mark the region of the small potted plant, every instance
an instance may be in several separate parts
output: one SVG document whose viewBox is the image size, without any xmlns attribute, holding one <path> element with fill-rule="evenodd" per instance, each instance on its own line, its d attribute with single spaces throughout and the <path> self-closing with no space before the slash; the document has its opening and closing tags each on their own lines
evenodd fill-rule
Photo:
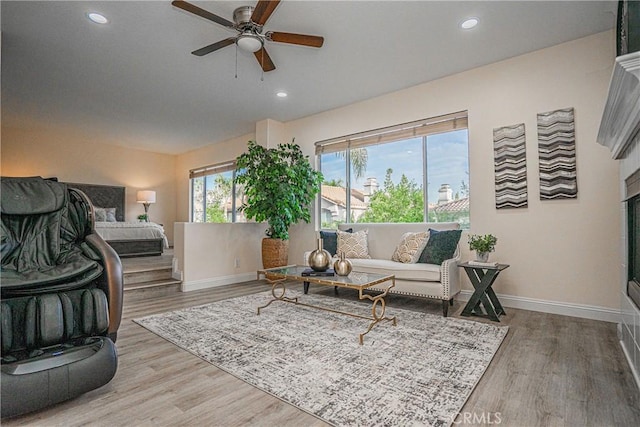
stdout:
<svg viewBox="0 0 640 427">
<path fill-rule="evenodd" d="M 148 220 L 148 215 L 146 214 L 141 214 L 137 216 L 137 218 L 139 221 L 140 222 L 147 222 Z"/>
<path fill-rule="evenodd" d="M 491 234 L 481 235 L 469 235 L 468 241 L 470 250 L 474 250 L 476 254 L 477 261 L 484 262 L 488 262 L 489 253 L 494 251 L 497 242 L 497 238 Z"/>
</svg>

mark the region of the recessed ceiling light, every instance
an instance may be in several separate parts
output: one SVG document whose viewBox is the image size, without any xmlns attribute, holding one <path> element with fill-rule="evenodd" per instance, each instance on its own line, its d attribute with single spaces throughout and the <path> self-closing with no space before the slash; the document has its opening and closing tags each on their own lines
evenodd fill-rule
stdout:
<svg viewBox="0 0 640 427">
<path fill-rule="evenodd" d="M 474 28 L 479 22 L 479 18 L 472 17 L 466 19 L 459 24 L 461 28 L 466 30 Z"/>
<path fill-rule="evenodd" d="M 288 94 L 287 93 L 283 91 L 280 91 L 276 93 L 276 96 L 282 98 L 284 98 L 288 96 Z"/>
<path fill-rule="evenodd" d="M 109 22 L 107 18 L 103 15 L 99 13 L 95 12 L 90 12 L 86 14 L 88 18 L 89 19 L 93 22 L 99 24 L 105 24 Z"/>
</svg>

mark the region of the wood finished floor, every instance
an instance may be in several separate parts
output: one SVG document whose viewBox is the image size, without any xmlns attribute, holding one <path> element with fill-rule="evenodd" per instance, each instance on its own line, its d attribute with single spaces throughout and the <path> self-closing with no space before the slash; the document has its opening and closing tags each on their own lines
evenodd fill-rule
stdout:
<svg viewBox="0 0 640 427">
<path fill-rule="evenodd" d="M 143 270 L 147 268 L 170 267 L 172 266 L 172 260 L 174 256 L 174 248 L 164 248 L 162 255 L 154 256 L 121 258 L 121 260 L 124 272 L 129 272 Z"/>
<path fill-rule="evenodd" d="M 213 289 L 186 293 L 157 290 L 129 292 L 125 294 L 123 321 L 118 336 L 119 367 L 115 378 L 107 385 L 70 401 L 18 418 L 2 420 L 2 426 L 32 425 L 37 426 L 63 425 L 68 426 L 96 425 L 108 426 L 325 426 L 322 421 L 249 385 L 171 344 L 132 322 L 135 318 L 271 289 L 262 282 L 248 282 Z M 501 317 L 501 324 L 510 326 L 509 333 L 488 369 L 463 408 L 457 425 L 477 425 L 528 426 L 640 426 L 640 394 L 618 343 L 615 324 L 507 308 L 508 315 Z M 442 306 L 439 302 L 392 296 L 387 305 L 440 315 Z M 312 291 L 333 297 L 333 289 L 312 286 Z M 464 305 L 457 301 L 451 311 L 457 318 Z M 355 294 L 343 291 L 340 297 L 356 299 Z"/>
</svg>

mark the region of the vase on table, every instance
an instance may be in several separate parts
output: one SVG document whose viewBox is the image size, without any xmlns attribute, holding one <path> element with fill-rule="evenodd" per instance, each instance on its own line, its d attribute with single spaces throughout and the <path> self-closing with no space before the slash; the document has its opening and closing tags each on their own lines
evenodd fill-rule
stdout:
<svg viewBox="0 0 640 427">
<path fill-rule="evenodd" d="M 311 268 L 315 271 L 325 271 L 329 268 L 331 261 L 331 256 L 329 252 L 323 249 L 323 241 L 320 237 L 318 240 L 318 248 L 311 252 L 308 258 L 308 263 Z"/>
<path fill-rule="evenodd" d="M 339 259 L 335 261 L 334 266 L 334 270 L 337 275 L 342 276 L 347 276 L 351 273 L 352 269 L 352 265 L 350 261 L 345 258 L 344 252 L 341 252 Z"/>
<path fill-rule="evenodd" d="M 482 252 L 476 251 L 476 261 L 483 262 L 485 263 L 488 262 L 490 252 Z"/>
</svg>

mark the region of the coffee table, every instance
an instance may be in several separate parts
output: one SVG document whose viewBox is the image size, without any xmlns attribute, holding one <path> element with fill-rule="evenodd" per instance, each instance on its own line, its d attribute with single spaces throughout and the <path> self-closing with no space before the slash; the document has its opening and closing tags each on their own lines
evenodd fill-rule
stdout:
<svg viewBox="0 0 640 427">
<path fill-rule="evenodd" d="M 256 273 L 259 281 L 262 275 L 271 283 L 273 299 L 263 306 L 256 308 L 259 316 L 261 309 L 265 308 L 275 301 L 280 301 L 346 315 L 371 321 L 367 330 L 359 335 L 359 341 L 362 346 L 366 334 L 377 324 L 382 321 L 391 321 L 393 325 L 397 325 L 396 317 L 385 317 L 386 305 L 385 298 L 388 294 L 389 290 L 395 286 L 395 276 L 352 271 L 348 276 L 303 276 L 302 273 L 310 267 L 291 265 L 280 267 L 260 270 Z M 371 317 L 332 309 L 333 308 L 308 304 L 298 301 L 298 297 L 292 298 L 286 296 L 286 283 L 289 281 L 303 282 L 335 287 L 354 289 L 358 291 L 359 300 L 372 300 Z M 374 295 L 363 293 L 367 289 L 385 282 L 390 282 L 389 286 L 381 293 Z"/>
</svg>

